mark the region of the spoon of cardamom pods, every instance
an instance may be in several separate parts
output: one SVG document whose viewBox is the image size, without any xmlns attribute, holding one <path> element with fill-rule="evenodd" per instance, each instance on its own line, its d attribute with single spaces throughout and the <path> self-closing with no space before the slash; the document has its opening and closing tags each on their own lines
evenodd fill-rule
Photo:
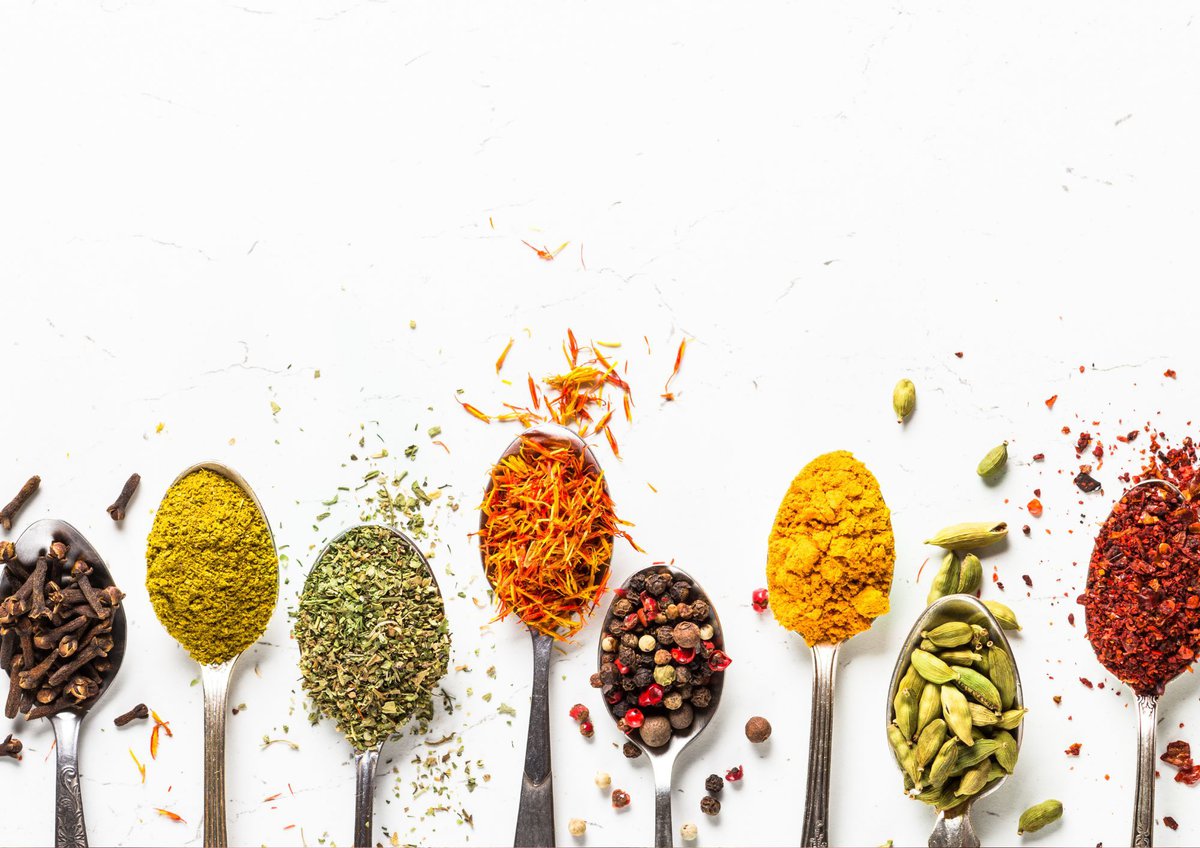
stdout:
<svg viewBox="0 0 1200 848">
<path fill-rule="evenodd" d="M 934 601 L 919 617 L 901 650 L 889 687 L 886 720 L 887 737 L 902 774 L 905 794 L 936 809 L 937 820 L 928 842 L 930 848 L 977 848 L 981 844 L 970 819 L 971 805 L 997 790 L 1014 770 L 1020 748 L 1025 710 L 1020 680 L 1009 643 L 999 622 L 986 605 L 970 594 L 950 594 Z"/>
<path fill-rule="evenodd" d="M 299 647 L 302 684 L 312 702 L 314 713 L 331 719 L 355 751 L 356 793 L 353 846 L 373 846 L 373 807 L 378 759 L 385 744 L 398 736 L 413 719 L 431 719 L 433 691 L 448 669 L 450 635 L 442 595 L 427 559 L 409 536 L 391 527 L 370 524 L 351 527 L 330 541 L 317 557 L 301 593 L 292 631 Z"/>
</svg>

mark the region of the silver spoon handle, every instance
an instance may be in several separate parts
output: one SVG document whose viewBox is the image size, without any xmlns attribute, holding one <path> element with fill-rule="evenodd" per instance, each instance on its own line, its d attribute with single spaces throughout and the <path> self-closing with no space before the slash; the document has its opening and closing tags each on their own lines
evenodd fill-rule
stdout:
<svg viewBox="0 0 1200 848">
<path fill-rule="evenodd" d="M 1135 791 L 1134 817 L 1131 844 L 1135 848 L 1149 848 L 1153 845 L 1156 718 L 1158 700 L 1157 696 L 1137 695 L 1139 721 L 1138 750 L 1138 764 Z"/>
<path fill-rule="evenodd" d="M 203 838 L 205 848 L 227 848 L 227 832 L 225 790 L 225 736 L 228 693 L 231 674 L 235 659 L 219 665 L 202 665 L 200 674 L 203 693 L 204 737 L 204 756 L 203 760 L 204 792 Z"/>
<path fill-rule="evenodd" d="M 371 848 L 373 832 L 373 805 L 375 793 L 377 767 L 379 752 L 376 748 L 369 751 L 361 752 L 355 755 L 356 773 L 354 840 L 353 845 L 357 848 Z"/>
<path fill-rule="evenodd" d="M 812 706 L 806 800 L 801 843 L 806 848 L 828 848 L 829 842 L 828 824 L 834 683 L 839 644 L 815 644 L 811 648 L 814 669 Z"/>
<path fill-rule="evenodd" d="M 555 844 L 548 696 L 552 637 L 534 631 L 533 636 L 534 671 L 523 780 L 521 788 L 514 846 L 521 848 L 552 848 Z"/>
<path fill-rule="evenodd" d="M 55 735 L 56 762 L 57 766 L 55 820 L 55 848 L 88 848 L 78 766 L 77 746 L 82 716 L 71 712 L 64 712 L 52 716 L 50 720 Z"/>
<path fill-rule="evenodd" d="M 970 805 L 960 814 L 948 818 L 944 812 L 939 812 L 937 821 L 928 841 L 929 848 L 980 848 L 980 841 L 973 827 L 970 817 Z"/>
<path fill-rule="evenodd" d="M 655 848 L 673 848 L 673 830 L 671 797 L 673 776 L 674 758 L 670 757 L 665 761 L 655 763 Z"/>
</svg>

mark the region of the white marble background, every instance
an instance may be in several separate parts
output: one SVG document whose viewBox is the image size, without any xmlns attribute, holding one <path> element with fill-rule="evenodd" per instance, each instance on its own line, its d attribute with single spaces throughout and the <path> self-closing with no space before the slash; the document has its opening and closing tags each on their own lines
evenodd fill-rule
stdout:
<svg viewBox="0 0 1200 848">
<path fill-rule="evenodd" d="M 623 341 L 638 402 L 633 428 L 618 429 L 625 461 L 606 460 L 614 494 L 651 558 L 678 560 L 719 597 L 734 663 L 717 721 L 678 768 L 675 821 L 698 821 L 702 844 L 794 845 L 799 834 L 807 746 L 810 661 L 801 641 L 750 609 L 775 508 L 792 475 L 820 451 L 848 448 L 875 470 L 893 512 L 898 552 L 891 613 L 843 650 L 837 699 L 832 834 L 835 844 L 924 843 L 933 815 L 904 798 L 880 726 L 894 651 L 924 602 L 922 539 L 940 524 L 971 518 L 1028 522 L 1021 506 L 1041 487 L 1046 516 L 990 557 L 1026 627 L 1015 643 L 1031 711 L 1018 775 L 976 813 L 985 844 L 1013 842 L 1018 811 L 1051 795 L 1066 802 L 1065 820 L 1029 844 L 1121 844 L 1129 832 L 1135 730 L 1129 695 L 1081 688 L 1077 677 L 1105 680 L 1079 628 L 1068 626 L 1095 529 L 1136 458 L 1124 450 L 1105 465 L 1106 495 L 1081 498 L 1069 482 L 1075 456 L 1063 425 L 1111 436 L 1151 420 L 1178 437 L 1195 430 L 1197 255 L 1199 29 L 1189 3 L 832 4 L 598 3 L 194 2 L 15 0 L 0 7 L 1 498 L 37 472 L 44 488 L 20 518 L 64 517 L 89 534 L 127 589 L 133 641 L 118 683 L 86 723 L 81 761 L 94 844 L 199 844 L 201 725 L 196 670 L 155 621 L 142 586 L 144 541 L 157 500 L 178 470 L 204 457 L 229 461 L 255 485 L 289 560 L 280 610 L 236 679 L 229 729 L 230 838 L 234 844 L 349 844 L 353 775 L 347 750 L 329 727 L 303 722 L 287 615 L 317 544 L 357 515 L 345 501 L 314 531 L 322 501 L 365 469 L 345 466 L 363 422 L 397 455 L 413 440 L 423 446 L 413 468 L 458 492 L 466 508 L 442 523 L 444 580 L 468 595 L 451 606 L 459 671 L 446 680 L 464 707 L 438 729 L 465 729 L 466 749 L 493 778 L 472 794 L 454 786 L 475 827 L 406 815 L 384 780 L 377 824 L 423 844 L 507 844 L 513 831 L 531 670 L 526 635 L 468 602 L 484 591 L 468 533 L 485 469 L 515 431 L 474 421 L 455 405 L 455 389 L 488 410 L 521 393 L 500 383 L 491 366 L 510 335 L 517 337 L 505 376 L 556 370 L 563 333 Z M 575 700 L 589 702 L 594 624 L 556 666 L 552 706 L 559 836 L 575 815 L 591 821 L 585 844 L 635 845 L 650 840 L 653 804 L 648 765 L 623 759 L 602 713 L 594 740 L 582 740 L 565 714 Z M 52 840 L 52 762 L 48 727 L 17 727 L 29 748 L 23 763 L 0 762 L 5 846 Z M 126 748 L 145 758 L 147 727 L 116 732 L 110 718 L 144 699 L 174 726 L 142 786 Z M 1196 789 L 1174 784 L 1165 768 L 1157 808 L 1181 826 L 1156 832 L 1164 846 L 1200 840 Z M 1200 717 L 1196 677 L 1174 683 L 1162 705 L 1161 741 L 1190 737 Z M 747 773 L 715 821 L 698 813 L 704 775 L 743 762 Z M 1001 438 L 1011 440 L 1013 467 L 996 488 L 980 484 L 973 467 Z M 890 416 L 890 387 L 903 374 L 919 385 L 919 412 L 904 430 Z M 134 469 L 144 481 L 128 521 L 115 528 L 102 510 Z M 596 768 L 609 770 L 634 803 L 618 815 L 591 783 Z M 656 399 L 680 339 L 691 340 L 673 404 Z M 770 746 L 753 750 L 740 728 L 757 711 L 776 726 Z M 404 792 L 413 739 L 391 749 Z M 286 724 L 300 751 L 259 744 Z M 438 423 L 451 455 L 412 436 Z M 622 548 L 614 567 L 621 578 L 647 560 Z M 520 241 L 568 248 L 543 263 Z"/>
</svg>

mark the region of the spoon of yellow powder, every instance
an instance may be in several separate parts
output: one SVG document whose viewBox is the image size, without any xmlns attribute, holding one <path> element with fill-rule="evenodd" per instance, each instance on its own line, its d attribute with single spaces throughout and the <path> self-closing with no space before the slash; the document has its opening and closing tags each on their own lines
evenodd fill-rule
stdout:
<svg viewBox="0 0 1200 848">
<path fill-rule="evenodd" d="M 240 655 L 263 635 L 274 609 L 278 593 L 278 556 L 264 510 L 245 480 L 230 468 L 209 461 L 183 471 L 167 491 L 159 507 L 147 543 L 147 589 L 157 616 L 170 635 L 200 664 L 204 706 L 204 846 L 218 848 L 227 845 L 224 781 L 225 719 L 231 673 Z"/>
<path fill-rule="evenodd" d="M 813 652 L 814 676 L 806 802 L 801 845 L 822 848 L 829 845 L 828 816 L 834 682 L 837 655 L 841 642 L 869 628 L 875 618 L 887 612 L 895 557 L 890 514 L 874 475 L 847 451 L 837 451 L 817 457 L 796 476 L 780 506 L 769 539 L 767 578 L 772 611 L 778 623 L 802 636 Z"/>
</svg>

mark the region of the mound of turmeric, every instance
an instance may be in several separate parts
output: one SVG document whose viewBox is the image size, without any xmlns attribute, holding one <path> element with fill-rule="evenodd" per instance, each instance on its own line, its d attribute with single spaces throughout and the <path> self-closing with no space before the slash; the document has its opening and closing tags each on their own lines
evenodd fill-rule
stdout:
<svg viewBox="0 0 1200 848">
<path fill-rule="evenodd" d="M 873 619 L 887 612 L 895 559 L 894 540 L 889 512 L 877 481 L 870 471 L 849 452 L 837 451 L 817 457 L 796 476 L 780 506 L 769 539 L 767 574 L 771 608 L 778 623 L 802 636 L 809 645 L 840 642 L 870 627 Z"/>
</svg>

